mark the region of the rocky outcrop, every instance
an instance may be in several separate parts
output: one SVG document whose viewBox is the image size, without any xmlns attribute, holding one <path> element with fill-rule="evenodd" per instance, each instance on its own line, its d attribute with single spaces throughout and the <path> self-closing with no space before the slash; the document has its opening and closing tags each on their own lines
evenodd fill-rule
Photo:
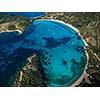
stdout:
<svg viewBox="0 0 100 100">
<path fill-rule="evenodd" d="M 14 82 L 14 86 L 17 87 L 42 87 L 47 86 L 46 79 L 44 75 L 44 73 L 42 69 L 41 68 L 42 66 L 39 60 L 39 57 L 38 57 L 34 54 L 27 59 L 27 63 L 25 65 L 24 64 L 22 69 L 19 73 L 18 71 L 16 79 Z"/>
</svg>

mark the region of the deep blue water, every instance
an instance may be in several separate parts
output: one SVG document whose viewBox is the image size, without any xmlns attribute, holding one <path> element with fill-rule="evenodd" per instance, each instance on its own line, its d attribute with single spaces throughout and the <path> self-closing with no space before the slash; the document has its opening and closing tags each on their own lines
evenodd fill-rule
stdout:
<svg viewBox="0 0 100 100">
<path fill-rule="evenodd" d="M 2 14 L 8 14 L 12 15 L 23 16 L 31 18 L 39 17 L 45 15 L 45 12 L 0 12 Z"/>
<path fill-rule="evenodd" d="M 17 70 L 20 69 L 27 59 L 29 57 L 35 52 L 40 58 L 42 66 L 42 71 L 43 69 L 46 79 L 47 77 L 48 85 L 51 86 L 69 86 L 71 85 L 78 80 L 78 79 L 82 74 L 86 65 L 87 59 L 84 48 L 85 47 L 85 43 L 82 38 L 78 33 L 77 31 L 70 27 L 69 26 L 57 21 L 47 20 L 36 20 L 21 34 L 23 35 L 19 35 L 15 32 L 8 32 L 0 33 L 0 86 L 10 86 L 9 83 L 9 81 L 13 78 Z"/>
</svg>

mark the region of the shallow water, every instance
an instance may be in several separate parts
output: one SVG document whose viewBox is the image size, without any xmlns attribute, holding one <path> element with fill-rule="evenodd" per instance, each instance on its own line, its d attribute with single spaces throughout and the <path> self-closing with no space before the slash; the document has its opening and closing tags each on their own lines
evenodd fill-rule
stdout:
<svg viewBox="0 0 100 100">
<path fill-rule="evenodd" d="M 9 86 L 9 80 L 15 75 L 16 71 L 20 70 L 22 67 L 22 66 L 29 56 L 30 57 L 34 52 L 40 57 L 41 63 L 43 68 L 42 68 L 48 81 L 48 85 L 51 86 L 69 86 L 71 85 L 78 80 L 78 79 L 82 74 L 86 65 L 87 59 L 87 57 L 84 50 L 85 44 L 83 41 L 83 40 L 76 30 L 75 30 L 70 27 L 69 26 L 57 21 L 43 20 L 37 20 L 33 22 L 31 26 L 24 31 L 23 34 L 19 35 L 15 32 L 10 32 L 0 33 L 0 86 Z"/>
</svg>

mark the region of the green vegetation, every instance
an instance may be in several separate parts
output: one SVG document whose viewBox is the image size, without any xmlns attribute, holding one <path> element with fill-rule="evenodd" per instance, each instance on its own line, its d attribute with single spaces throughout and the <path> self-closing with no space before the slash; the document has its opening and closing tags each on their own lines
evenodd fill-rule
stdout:
<svg viewBox="0 0 100 100">
<path fill-rule="evenodd" d="M 83 13 L 61 12 L 63 13 L 57 12 L 58 13 L 52 12 L 54 13 L 50 12 L 52 13 L 46 13 L 48 14 L 40 19 L 55 19 L 63 21 L 72 25 L 78 28 L 83 37 L 87 42 L 89 46 L 86 50 L 87 51 L 89 55 L 89 59 L 88 64 L 86 71 L 88 75 L 87 77 L 87 75 L 83 78 L 82 82 L 77 86 L 100 86 L 100 14 L 99 12 L 95 13 Z M 24 29 L 30 25 L 31 21 L 25 17 L 14 16 L 8 15 L 0 15 L 0 31 L 13 30 L 19 30 L 23 31 Z M 22 80 L 19 82 L 20 73 L 21 72 L 17 73 L 17 77 L 14 86 L 45 86 L 44 82 L 40 75 L 40 72 L 37 70 L 34 71 L 27 66 L 28 67 L 25 67 L 21 70 L 23 74 L 22 76 Z M 34 59 L 35 64 L 38 66 L 40 65 L 36 63 Z M 28 62 L 26 65 L 29 64 Z M 39 63 L 39 60 L 38 61 Z M 32 65 L 33 67 L 33 64 Z"/>
</svg>

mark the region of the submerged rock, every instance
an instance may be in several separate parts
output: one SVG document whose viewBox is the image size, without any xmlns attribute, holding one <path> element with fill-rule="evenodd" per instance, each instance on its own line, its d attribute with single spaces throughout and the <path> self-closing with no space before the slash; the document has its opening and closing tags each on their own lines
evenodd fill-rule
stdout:
<svg viewBox="0 0 100 100">
<path fill-rule="evenodd" d="M 11 36 L 9 32 L 4 34 L 5 33 L 1 33 L 0 40 L 2 43 L 0 41 L 0 47 L 1 45 L 0 52 L 0 86 L 9 86 L 9 83 L 10 81 L 17 71 L 21 69 L 23 64 L 27 64 L 25 63 L 28 57 L 32 56 L 33 52 L 34 53 L 39 57 L 40 57 L 40 61 L 42 65 L 42 69 L 46 78 L 47 78 L 48 86 L 69 86 L 76 82 L 81 76 L 83 74 L 87 61 L 87 57 L 84 48 L 86 45 L 86 44 L 83 39 L 80 35 L 78 31 L 72 27 L 63 23 L 58 21 L 48 20 L 36 20 L 35 22 L 34 20 L 30 27 L 26 29 L 21 35 L 17 35 Z M 8 42 L 6 41 L 7 39 L 8 41 Z"/>
</svg>

